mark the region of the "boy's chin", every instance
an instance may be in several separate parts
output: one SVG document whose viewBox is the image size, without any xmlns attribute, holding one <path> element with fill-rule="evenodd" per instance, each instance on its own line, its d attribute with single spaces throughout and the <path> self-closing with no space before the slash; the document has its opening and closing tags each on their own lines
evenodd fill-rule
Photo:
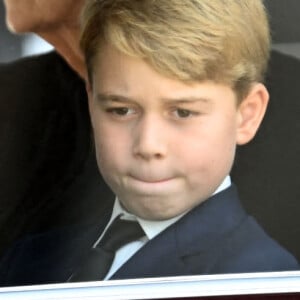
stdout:
<svg viewBox="0 0 300 300">
<path fill-rule="evenodd" d="M 124 203 L 122 203 L 123 208 L 128 212 L 142 219 L 150 221 L 162 221 L 171 219 L 181 215 L 192 209 L 195 206 L 189 207 L 177 207 L 165 205 L 166 204 L 151 206 L 152 207 L 140 205 L 132 205 Z M 150 198 L 147 204 L 151 203 L 151 202 Z"/>
</svg>

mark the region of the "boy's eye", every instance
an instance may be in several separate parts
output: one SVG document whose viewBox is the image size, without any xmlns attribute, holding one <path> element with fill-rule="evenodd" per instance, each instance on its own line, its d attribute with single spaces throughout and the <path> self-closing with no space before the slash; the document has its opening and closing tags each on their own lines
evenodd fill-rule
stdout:
<svg viewBox="0 0 300 300">
<path fill-rule="evenodd" d="M 189 110 L 185 109 L 176 109 L 175 113 L 177 117 L 182 118 L 187 118 L 191 116 L 192 114 L 193 116 L 193 112 Z"/>
<path fill-rule="evenodd" d="M 129 115 L 134 113 L 134 109 L 133 109 L 126 107 L 114 107 L 116 108 L 111 108 L 107 109 L 108 112 L 119 116 L 124 116 Z"/>
</svg>

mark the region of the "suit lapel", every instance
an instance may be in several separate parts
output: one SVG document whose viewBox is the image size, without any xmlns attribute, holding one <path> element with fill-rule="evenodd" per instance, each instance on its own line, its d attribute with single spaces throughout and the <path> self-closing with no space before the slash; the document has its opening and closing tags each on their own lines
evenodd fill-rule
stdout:
<svg viewBox="0 0 300 300">
<path fill-rule="evenodd" d="M 85 259 L 93 245 L 102 233 L 110 218 L 111 212 L 110 208 L 100 219 L 96 226 L 94 224 L 93 226 L 89 225 L 84 228 L 82 228 L 66 242 L 66 241 L 62 244 L 67 246 L 60 247 L 57 252 L 56 250 L 56 255 L 60 255 L 61 261 L 61 270 L 67 280 L 69 277 Z M 57 259 L 56 262 L 57 265 Z"/>
<path fill-rule="evenodd" d="M 52 231 L 46 234 L 34 236 L 24 241 L 12 251 L 7 257 L 8 262 L 13 261 L 7 275 L 5 275 L 7 281 L 17 285 L 30 284 L 48 283 L 65 282 L 78 266 L 85 257 L 96 240 L 102 232 L 110 218 L 111 208 L 99 219 L 97 226 L 91 226 L 90 224 L 68 227 L 63 230 Z"/>
<path fill-rule="evenodd" d="M 115 273 L 111 279 L 140 278 L 150 277 L 171 276 L 179 274 L 183 275 L 185 267 L 180 258 L 180 253 L 178 253 L 178 248 L 176 244 L 176 229 L 172 225 L 169 229 L 168 227 L 165 232 L 158 235 L 158 236 L 151 240 L 132 257 Z"/>
</svg>

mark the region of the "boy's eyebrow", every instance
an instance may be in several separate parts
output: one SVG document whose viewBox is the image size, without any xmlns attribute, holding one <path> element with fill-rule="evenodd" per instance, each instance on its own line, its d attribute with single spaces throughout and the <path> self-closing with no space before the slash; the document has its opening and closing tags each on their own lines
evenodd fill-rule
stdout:
<svg viewBox="0 0 300 300">
<path fill-rule="evenodd" d="M 162 100 L 165 102 L 175 102 L 181 104 L 187 103 L 202 102 L 207 103 L 211 101 L 209 98 L 202 97 L 198 96 L 187 96 L 187 97 L 169 98 L 163 98 Z"/>
<path fill-rule="evenodd" d="M 96 96 L 96 100 L 102 102 L 107 102 L 111 101 L 116 102 L 128 102 L 133 100 L 129 98 L 121 95 L 112 94 L 108 94 L 98 93 Z"/>
<path fill-rule="evenodd" d="M 180 104 L 191 103 L 199 102 L 208 103 L 212 101 L 208 98 L 197 96 L 186 96 L 188 97 L 168 98 L 164 98 L 160 99 L 164 102 L 169 103 L 176 103 Z M 136 101 L 132 98 L 130 98 L 125 96 L 114 94 L 110 94 L 98 93 L 96 96 L 96 100 L 102 102 L 110 102 L 108 101 L 117 102 L 129 102 Z"/>
</svg>

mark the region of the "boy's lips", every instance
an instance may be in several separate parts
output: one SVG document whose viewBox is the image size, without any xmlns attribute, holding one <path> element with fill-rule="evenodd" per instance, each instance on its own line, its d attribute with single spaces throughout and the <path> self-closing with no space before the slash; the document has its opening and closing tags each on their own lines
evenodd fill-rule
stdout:
<svg viewBox="0 0 300 300">
<path fill-rule="evenodd" d="M 137 181 L 138 181 L 151 184 L 160 183 L 166 182 L 171 180 L 175 177 L 168 176 L 164 177 L 148 176 L 141 176 L 129 175 L 131 178 Z"/>
<path fill-rule="evenodd" d="M 162 177 L 162 176 L 158 177 L 154 176 L 143 176 L 129 175 L 128 178 L 127 185 L 128 183 L 128 188 L 142 194 L 153 195 L 169 194 L 173 191 L 178 189 L 178 182 L 175 177 L 167 176 Z"/>
</svg>

